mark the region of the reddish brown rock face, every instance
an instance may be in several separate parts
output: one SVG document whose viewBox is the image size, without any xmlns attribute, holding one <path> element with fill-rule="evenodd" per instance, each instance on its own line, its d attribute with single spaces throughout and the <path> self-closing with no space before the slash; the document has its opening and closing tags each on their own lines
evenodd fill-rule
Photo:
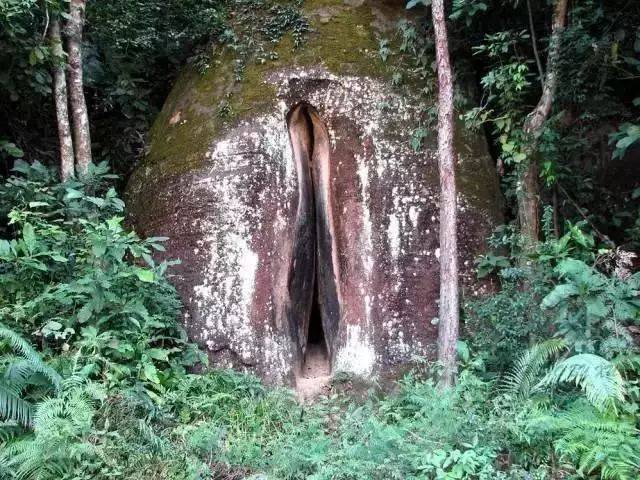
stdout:
<svg viewBox="0 0 640 480">
<path fill-rule="evenodd" d="M 290 68 L 271 72 L 265 79 L 265 92 L 275 91 L 271 109 L 237 122 L 222 135 L 212 137 L 197 166 L 174 174 L 168 167 L 174 158 L 160 158 L 138 169 L 129 187 L 132 218 L 141 234 L 169 236 L 167 256 L 183 260 L 173 278 L 185 304 L 185 324 L 191 337 L 207 349 L 213 364 L 250 370 L 274 383 L 292 383 L 303 359 L 313 318 L 319 317 L 332 371 L 344 371 L 367 376 L 392 370 L 418 356 L 434 356 L 438 327 L 431 322 L 438 312 L 438 223 L 437 160 L 431 147 L 416 153 L 409 145 L 416 115 L 416 100 L 396 92 L 386 82 L 366 77 L 334 75 L 321 68 Z M 467 295 L 479 288 L 472 280 L 470 263 L 483 247 L 485 239 L 499 215 L 499 188 L 483 140 L 471 135 L 458 142 L 460 153 L 459 240 Z M 317 288 L 317 303 L 314 307 L 314 284 Z M 179 115 L 179 108 L 168 116 Z"/>
<path fill-rule="evenodd" d="M 431 322 L 438 312 L 438 186 L 435 130 L 425 139 L 427 146 L 418 153 L 411 148 L 411 137 L 420 117 L 420 99 L 406 88 L 393 88 L 390 71 L 377 54 L 379 39 L 394 36 L 389 30 L 405 12 L 402 2 L 382 1 L 308 0 L 303 5 L 313 30 L 303 47 L 294 51 L 285 44 L 276 47 L 278 60 L 265 64 L 247 64 L 244 82 L 235 83 L 232 58 L 224 51 L 205 76 L 186 72 L 174 88 L 153 128 L 150 155 L 132 177 L 127 191 L 131 218 L 140 234 L 168 236 L 167 257 L 181 259 L 171 278 L 184 301 L 184 323 L 190 336 L 208 351 L 212 364 L 251 371 L 272 383 L 293 384 L 307 352 L 324 343 L 331 372 L 345 371 L 365 376 L 393 371 L 417 356 L 434 356 L 438 327 Z M 483 137 L 461 131 L 456 143 L 459 153 L 459 241 L 465 294 L 472 295 L 481 287 L 472 280 L 471 261 L 482 251 L 485 238 L 500 217 L 500 195 L 496 176 Z M 233 118 L 220 118 L 221 107 L 228 101 Z"/>
</svg>

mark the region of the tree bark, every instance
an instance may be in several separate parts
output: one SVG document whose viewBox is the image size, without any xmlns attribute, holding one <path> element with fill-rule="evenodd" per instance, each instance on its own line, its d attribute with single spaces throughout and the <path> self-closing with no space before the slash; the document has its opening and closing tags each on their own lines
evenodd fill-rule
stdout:
<svg viewBox="0 0 640 480">
<path fill-rule="evenodd" d="M 67 180 L 74 175 L 74 154 L 72 136 L 69 118 L 68 105 L 68 98 L 65 71 L 66 59 L 65 61 L 60 30 L 60 22 L 58 16 L 52 18 L 49 29 L 49 39 L 53 55 L 54 64 L 52 68 L 54 101 L 56 114 L 60 154 L 60 173 L 63 181 Z"/>
<path fill-rule="evenodd" d="M 66 29 L 69 64 L 68 72 L 69 76 L 69 93 L 73 124 L 73 136 L 76 158 L 76 171 L 80 176 L 84 176 L 92 159 L 89 122 L 87 108 L 84 94 L 83 85 L 82 40 L 86 0 L 70 0 L 70 18 L 67 23 Z"/>
<path fill-rule="evenodd" d="M 552 31 L 549 44 L 546 72 L 542 94 L 537 105 L 527 118 L 524 125 L 524 131 L 529 140 L 528 153 L 528 163 L 524 168 L 520 178 L 520 189 L 518 197 L 518 213 L 521 231 L 525 244 L 525 249 L 534 244 L 538 240 L 540 227 L 539 220 L 539 193 L 537 149 L 537 142 L 543 130 L 544 123 L 550 115 L 557 86 L 557 75 L 561 46 L 561 37 L 566 25 L 568 0 L 557 0 L 554 11 L 552 23 Z"/>
<path fill-rule="evenodd" d="M 451 387 L 455 382 L 457 370 L 457 347 L 459 323 L 459 300 L 458 277 L 456 184 L 455 172 L 456 154 L 454 147 L 454 116 L 452 71 L 450 62 L 444 0 L 433 0 L 432 5 L 433 23 L 435 34 L 438 83 L 438 145 L 440 192 L 440 224 L 439 231 L 440 253 L 440 293 L 439 316 L 438 357 L 443 369 L 439 384 L 443 388 Z"/>
</svg>

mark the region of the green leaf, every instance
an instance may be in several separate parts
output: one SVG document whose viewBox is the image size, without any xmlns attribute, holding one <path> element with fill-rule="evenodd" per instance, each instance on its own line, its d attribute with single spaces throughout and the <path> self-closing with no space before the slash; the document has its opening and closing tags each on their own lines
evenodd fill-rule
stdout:
<svg viewBox="0 0 640 480">
<path fill-rule="evenodd" d="M 122 310 L 122 313 L 134 313 L 138 315 L 143 318 L 147 318 L 149 315 L 148 310 L 140 300 L 136 299 L 137 300 L 132 300 L 128 302 L 125 305 Z"/>
<path fill-rule="evenodd" d="M 559 275 L 564 276 L 574 277 L 581 274 L 587 273 L 590 271 L 590 267 L 583 262 L 577 259 L 569 258 L 559 263 L 555 270 Z"/>
<path fill-rule="evenodd" d="M 99 238 L 94 241 L 92 247 L 92 252 L 94 256 L 98 258 L 102 257 L 106 253 L 107 245 L 107 240 L 103 238 Z"/>
<path fill-rule="evenodd" d="M 52 321 L 47 322 L 46 327 L 50 330 L 59 330 L 64 326 L 59 322 L 55 321 L 51 320 Z"/>
<path fill-rule="evenodd" d="M 24 151 L 11 142 L 0 142 L 0 150 L 4 150 L 9 156 L 16 158 L 22 158 L 24 155 Z M 18 168 L 22 168 L 24 163 L 29 169 L 28 163 L 20 161 L 22 162 L 19 165 L 17 162 L 13 169 L 13 170 L 17 170 Z"/>
<path fill-rule="evenodd" d="M 556 286 L 543 300 L 541 304 L 542 308 L 547 309 L 555 307 L 561 302 L 566 299 L 579 293 L 577 286 L 573 284 L 561 284 Z"/>
<path fill-rule="evenodd" d="M 156 237 L 150 237 L 146 238 L 146 241 L 155 243 L 158 242 L 164 242 L 170 239 L 169 238 L 169 237 L 158 236 Z"/>
<path fill-rule="evenodd" d="M 34 227 L 29 223 L 25 223 L 22 232 L 23 236 L 23 240 L 30 254 L 34 251 L 36 244 L 36 237 Z"/>
<path fill-rule="evenodd" d="M 154 359 L 157 360 L 168 362 L 169 361 L 169 357 L 168 356 L 169 352 L 167 350 L 158 348 L 153 348 L 151 349 L 150 349 L 145 352 L 149 357 Z"/>
<path fill-rule="evenodd" d="M 145 363 L 147 364 L 144 364 L 143 372 L 144 378 L 145 378 L 153 383 L 158 384 L 160 383 L 160 380 L 158 376 L 158 372 L 154 364 L 150 363 Z"/>
<path fill-rule="evenodd" d="M 11 249 L 10 242 L 6 240 L 0 239 L 0 256 L 8 256 L 11 251 Z"/>
<path fill-rule="evenodd" d="M 516 163 L 520 163 L 526 160 L 527 159 L 527 155 L 526 154 L 522 152 L 519 152 L 514 155 L 513 156 L 513 161 Z"/>
<path fill-rule="evenodd" d="M 84 198 L 87 201 L 94 204 L 100 208 L 102 208 L 105 204 L 105 200 L 101 198 L 97 197 L 92 197 L 88 196 Z"/>
<path fill-rule="evenodd" d="M 458 357 L 465 363 L 469 361 L 470 357 L 470 350 L 466 342 L 462 341 L 458 341 L 457 344 L 457 349 Z"/>
<path fill-rule="evenodd" d="M 29 55 L 29 64 L 32 66 L 36 65 L 38 61 L 37 55 L 36 54 L 36 50 L 32 50 Z"/>
<path fill-rule="evenodd" d="M 146 269 L 138 268 L 134 271 L 139 280 L 143 282 L 151 283 L 155 281 L 155 276 L 154 271 Z"/>
<path fill-rule="evenodd" d="M 107 227 L 108 225 L 109 230 L 118 232 L 122 230 L 121 223 L 124 219 L 124 217 L 112 217 L 106 221 Z"/>
<path fill-rule="evenodd" d="M 511 153 L 514 149 L 515 148 L 515 144 L 512 142 L 506 141 L 508 142 L 502 143 L 502 150 L 507 153 Z"/>
<path fill-rule="evenodd" d="M 80 323 L 84 323 L 88 321 L 91 316 L 93 312 L 93 302 L 89 302 L 86 304 L 78 311 L 77 316 L 77 321 Z"/>
<path fill-rule="evenodd" d="M 419 5 L 423 5 L 423 6 L 427 7 L 431 5 L 431 0 L 409 0 L 406 5 L 406 9 L 411 9 Z"/>
<path fill-rule="evenodd" d="M 66 191 L 64 198 L 65 201 L 76 199 L 78 199 L 84 197 L 84 193 L 81 191 L 75 189 L 69 188 L 67 188 Z"/>
<path fill-rule="evenodd" d="M 68 260 L 67 258 L 59 254 L 55 253 L 54 253 L 49 256 L 54 260 L 54 261 L 62 263 L 66 263 Z"/>
</svg>

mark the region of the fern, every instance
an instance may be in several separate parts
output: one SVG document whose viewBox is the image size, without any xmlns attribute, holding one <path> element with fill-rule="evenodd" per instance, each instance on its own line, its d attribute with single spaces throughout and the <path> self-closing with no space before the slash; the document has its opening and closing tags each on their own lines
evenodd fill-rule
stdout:
<svg viewBox="0 0 640 480">
<path fill-rule="evenodd" d="M 19 388 L 4 384 L 0 384 L 0 414 L 4 419 L 14 421 L 24 426 L 28 426 L 31 424 L 33 412 L 33 405 L 20 397 L 21 391 Z"/>
<path fill-rule="evenodd" d="M 624 381 L 621 375 L 612 362 L 593 354 L 579 354 L 559 361 L 550 369 L 536 387 L 554 386 L 563 383 L 573 383 L 581 389 L 591 404 L 601 411 L 615 406 L 615 400 L 623 401 L 625 393 Z"/>
<path fill-rule="evenodd" d="M 640 355 L 636 354 L 629 354 L 627 355 L 621 355 L 613 359 L 612 362 L 617 369 L 622 373 L 633 373 L 637 374 L 640 373 Z"/>
<path fill-rule="evenodd" d="M 637 479 L 640 472 L 640 440 L 638 436 L 638 432 L 632 422 L 621 419 L 615 416 L 604 414 L 591 406 L 577 402 L 569 411 L 559 414 L 551 423 L 559 436 L 554 445 L 556 452 L 561 456 L 570 458 L 577 466 L 579 472 L 583 475 L 591 475 L 599 473 L 601 479 L 608 480 L 632 480 Z"/>
<path fill-rule="evenodd" d="M 502 385 L 505 392 L 517 398 L 523 399 L 528 398 L 539 384 L 541 372 L 551 359 L 557 357 L 561 352 L 567 348 L 565 342 L 561 339 L 552 339 L 545 342 L 537 344 L 532 347 L 522 354 L 515 363 L 511 371 L 505 375 Z"/>
<path fill-rule="evenodd" d="M 638 478 L 640 459 L 640 442 L 634 423 L 617 414 L 617 406 L 626 399 L 625 381 L 617 367 L 633 369 L 637 361 L 635 357 L 621 358 L 613 362 L 593 354 L 579 354 L 551 362 L 565 347 L 563 341 L 552 341 L 537 345 L 523 353 L 503 382 L 507 394 L 519 400 L 525 400 L 534 392 L 548 392 L 547 399 L 555 408 L 545 409 L 546 413 L 539 415 L 540 410 L 532 410 L 526 415 L 525 430 L 550 435 L 554 448 L 559 455 L 568 459 L 575 465 L 580 475 L 585 476 L 599 475 L 602 480 L 629 480 Z M 576 385 L 585 396 L 576 400 L 568 411 L 560 410 L 555 397 L 551 395 L 550 389 L 563 384 Z"/>
<path fill-rule="evenodd" d="M 74 470 L 79 462 L 95 456 L 96 452 L 95 446 L 87 439 L 92 430 L 96 398 L 103 395 L 102 389 L 86 379 L 81 373 L 77 372 L 60 382 L 61 388 L 54 397 L 44 399 L 35 406 L 32 425 L 34 433 L 7 441 L 0 449 L 0 472 L 4 468 L 13 471 L 13 478 L 21 480 L 52 479 L 65 478 Z"/>
<path fill-rule="evenodd" d="M 12 349 L 28 362 L 32 371 L 42 374 L 53 384 L 55 388 L 58 388 L 62 377 L 52 368 L 46 364 L 36 350 L 24 339 L 17 333 L 10 329 L 0 323 L 0 339 L 4 339 Z"/>
<path fill-rule="evenodd" d="M 60 375 L 52 368 L 46 364 L 32 346 L 17 333 L 0 324 L 0 338 L 18 355 L 6 354 L 0 357 L 0 363 L 4 365 L 0 382 L 0 417 L 10 421 L 14 421 L 24 426 L 31 426 L 33 411 L 33 407 L 31 403 L 22 398 L 23 391 L 30 383 L 33 376 L 39 374 L 52 384 L 55 389 L 59 388 L 61 381 Z"/>
</svg>

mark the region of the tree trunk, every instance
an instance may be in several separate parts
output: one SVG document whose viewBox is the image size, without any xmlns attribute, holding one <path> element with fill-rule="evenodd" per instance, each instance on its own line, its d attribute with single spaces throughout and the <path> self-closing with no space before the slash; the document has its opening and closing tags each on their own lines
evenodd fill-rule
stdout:
<svg viewBox="0 0 640 480">
<path fill-rule="evenodd" d="M 525 248 L 532 245 L 539 239 L 539 195 L 537 145 L 538 140 L 543 130 L 544 123 L 550 115 L 557 86 L 557 73 L 561 47 L 561 37 L 566 25 L 568 0 L 557 0 L 554 11 L 552 23 L 552 31 L 549 44 L 546 72 L 542 94 L 537 105 L 527 118 L 524 125 L 524 132 L 529 138 L 530 143 L 529 148 L 528 163 L 521 174 L 518 199 L 518 213 L 521 230 L 525 243 Z"/>
<path fill-rule="evenodd" d="M 73 124 L 73 135 L 76 158 L 76 170 L 80 176 L 85 175 L 92 158 L 89 123 L 86 103 L 83 88 L 82 38 L 84 21 L 85 5 L 85 0 L 70 0 L 70 17 L 66 26 L 69 63 L 69 93 Z"/>
<path fill-rule="evenodd" d="M 457 218 L 455 168 L 456 160 L 456 153 L 454 149 L 454 118 L 452 73 L 449 54 L 444 0 L 433 0 L 432 5 L 433 23 L 435 34 L 438 83 L 438 145 L 440 192 L 440 225 L 439 229 L 440 255 L 440 295 L 439 316 L 438 359 L 443 367 L 440 383 L 440 387 L 447 388 L 454 385 L 457 371 L 457 348 L 459 321 L 458 260 L 457 249 Z"/>
<path fill-rule="evenodd" d="M 49 39 L 53 55 L 54 64 L 52 70 L 54 99 L 57 123 L 60 153 L 60 172 L 63 182 L 73 176 L 74 172 L 74 154 L 71 130 L 69 118 L 67 88 L 65 72 L 66 61 L 64 57 L 60 29 L 60 23 L 59 19 L 56 15 L 51 21 L 49 32 Z"/>
</svg>

